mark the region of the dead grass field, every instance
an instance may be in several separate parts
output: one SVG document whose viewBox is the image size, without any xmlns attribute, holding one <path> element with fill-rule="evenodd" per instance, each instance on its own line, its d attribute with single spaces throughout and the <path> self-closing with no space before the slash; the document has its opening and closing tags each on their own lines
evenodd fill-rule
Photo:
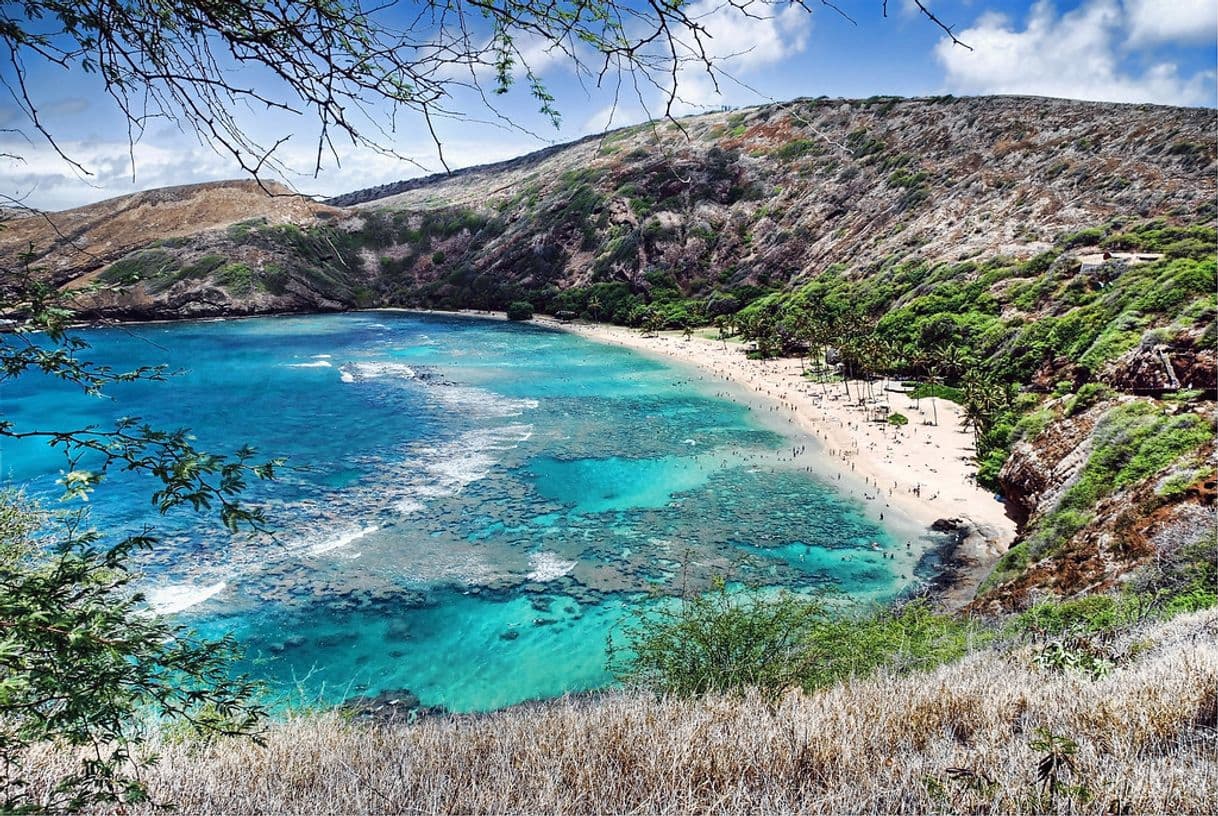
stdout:
<svg viewBox="0 0 1218 816">
<path fill-rule="evenodd" d="M 1218 611 L 1210 609 L 1129 635 L 1141 651 L 1136 658 L 1098 681 L 1034 668 L 1026 651 L 984 651 L 932 672 L 852 681 L 812 695 L 791 694 L 772 712 L 756 697 L 671 700 L 631 691 L 520 707 L 488 715 L 427 719 L 411 725 L 374 725 L 346 720 L 335 713 L 304 715 L 270 726 L 264 746 L 234 739 L 210 746 L 164 740 L 156 747 L 161 762 L 146 777 L 153 797 L 188 814 L 245 813 L 924 813 L 929 812 L 1214 813 L 1218 799 Z M 1041 727 L 1078 743 L 1072 766 L 1061 771 L 1061 788 L 1050 800 L 1036 776 L 1042 753 L 1031 746 Z M 42 767 L 53 772 L 63 756 L 44 748 Z"/>
</svg>

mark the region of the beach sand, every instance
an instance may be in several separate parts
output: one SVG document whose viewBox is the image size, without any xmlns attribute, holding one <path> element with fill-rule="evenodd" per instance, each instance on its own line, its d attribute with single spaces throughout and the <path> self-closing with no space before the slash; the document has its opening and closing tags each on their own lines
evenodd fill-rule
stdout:
<svg viewBox="0 0 1218 816">
<path fill-rule="evenodd" d="M 966 428 L 960 406 L 943 399 L 917 401 L 898 391 L 899 383 L 872 382 L 876 404 L 906 416 L 910 422 L 903 427 L 869 420 L 867 412 L 858 402 L 858 395 L 868 390 L 862 382 L 849 382 L 849 399 L 841 382 L 820 384 L 802 377 L 799 359 L 748 360 L 743 345 L 695 336 L 686 338 L 676 331 L 649 336 L 625 327 L 577 322 L 564 323 L 539 315 L 533 323 L 573 333 L 598 342 L 616 345 L 694 366 L 757 397 L 769 410 L 785 414 L 789 422 L 819 442 L 825 454 L 838 462 L 841 471 L 878 490 L 889 505 L 914 522 L 928 528 L 941 519 L 960 519 L 973 531 L 952 553 L 952 580 L 940 595 L 951 606 L 965 603 L 998 558 L 1008 549 L 1016 534 L 1016 523 L 1007 516 L 1005 504 L 976 483 L 972 433 Z M 503 318 L 500 313 L 464 312 L 472 316 Z"/>
</svg>

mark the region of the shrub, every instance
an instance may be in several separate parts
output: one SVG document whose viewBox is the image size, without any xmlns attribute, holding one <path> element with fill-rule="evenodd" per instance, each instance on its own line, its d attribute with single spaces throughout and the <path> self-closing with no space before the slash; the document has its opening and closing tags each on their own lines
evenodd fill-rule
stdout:
<svg viewBox="0 0 1218 816">
<path fill-rule="evenodd" d="M 963 389 L 944 385 L 924 383 L 919 383 L 911 394 L 911 398 L 918 399 L 941 398 L 961 405 L 966 401 Z"/>
<path fill-rule="evenodd" d="M 150 249 L 135 252 L 115 262 L 103 271 L 99 277 L 103 282 L 129 285 L 141 282 L 151 282 L 173 276 L 178 270 L 178 261 L 172 254 L 159 249 Z"/>
<path fill-rule="evenodd" d="M 1111 397 L 1113 393 L 1112 389 L 1103 383 L 1093 382 L 1084 385 L 1066 402 L 1065 411 L 1066 416 L 1074 416 L 1086 410 L 1096 404 Z"/>
<path fill-rule="evenodd" d="M 177 276 L 178 279 L 199 279 L 204 278 L 226 263 L 226 257 L 215 254 L 206 254 L 181 269 Z"/>
<path fill-rule="evenodd" d="M 525 301 L 514 301 L 507 307 L 506 314 L 508 319 L 514 321 L 527 321 L 532 319 L 534 312 L 533 305 Z"/>
<path fill-rule="evenodd" d="M 611 646 L 611 663 L 620 680 L 644 686 L 658 693 L 689 697 L 757 688 L 771 702 L 786 688 L 821 689 L 848 677 L 866 676 L 883 667 L 898 672 L 933 667 L 956 659 L 990 640 L 993 633 L 971 620 L 934 613 L 925 602 L 917 601 L 896 609 L 856 614 L 822 597 L 808 597 L 762 589 L 730 589 L 720 578 L 710 593 L 687 599 L 664 602 L 639 616 L 625 628 L 626 648 L 619 653 Z"/>
<path fill-rule="evenodd" d="M 726 692 L 740 692 L 755 686 L 771 701 L 790 686 L 800 685 L 814 657 L 808 645 L 814 630 L 827 619 L 824 604 L 783 591 L 771 597 L 755 590 L 734 592 L 720 578 L 711 592 L 691 598 L 662 603 L 627 626 L 625 633 L 630 648 L 625 663 L 617 663 L 615 652 L 610 654 L 620 680 L 645 686 L 658 693 L 687 697 Z"/>
<path fill-rule="evenodd" d="M 779 161 L 789 161 L 797 159 L 809 154 L 815 154 L 822 151 L 816 143 L 807 139 L 797 139 L 786 143 L 772 151 L 771 156 Z"/>
<path fill-rule="evenodd" d="M 908 418 L 902 414 L 894 412 L 887 417 L 887 422 L 895 426 L 903 426 L 909 423 Z"/>
<path fill-rule="evenodd" d="M 250 293 L 254 290 L 257 280 L 255 272 L 246 264 L 238 262 L 233 262 L 223 265 L 216 274 L 216 281 L 235 295 L 245 295 Z"/>
</svg>

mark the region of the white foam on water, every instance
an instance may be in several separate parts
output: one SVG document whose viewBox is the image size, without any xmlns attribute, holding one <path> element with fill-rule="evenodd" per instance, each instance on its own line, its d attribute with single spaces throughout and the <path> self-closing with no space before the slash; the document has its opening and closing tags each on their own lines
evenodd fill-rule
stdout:
<svg viewBox="0 0 1218 816">
<path fill-rule="evenodd" d="M 415 466 L 429 478 L 410 492 L 417 496 L 449 496 L 458 494 L 468 485 L 485 477 L 501 459 L 492 452 L 511 450 L 532 436 L 533 425 L 516 424 L 497 428 L 485 428 L 467 432 L 451 441 L 424 451 L 420 461 L 416 461 Z"/>
<path fill-rule="evenodd" d="M 481 388 L 466 386 L 439 386 L 429 392 L 429 396 L 433 396 L 449 407 L 467 416 L 482 418 L 506 418 L 519 416 L 526 411 L 537 408 L 539 403 L 536 399 L 506 397 Z"/>
<path fill-rule="evenodd" d="M 555 580 L 568 574 L 576 567 L 576 562 L 564 560 L 555 553 L 547 551 L 529 554 L 529 565 L 531 569 L 527 576 L 530 581 L 539 582 L 546 582 Z"/>
<path fill-rule="evenodd" d="M 151 611 L 157 614 L 168 615 L 179 612 L 203 602 L 223 591 L 227 585 L 224 580 L 210 585 L 202 586 L 187 584 L 174 584 L 154 588 L 145 594 Z"/>
<path fill-rule="evenodd" d="M 333 356 L 329 354 L 317 354 L 312 356 L 313 359 L 329 359 Z"/>
<path fill-rule="evenodd" d="M 394 511 L 402 515 L 412 515 L 420 513 L 426 509 L 425 505 L 421 502 L 412 498 L 404 498 L 395 502 L 392 506 Z"/>
<path fill-rule="evenodd" d="M 373 525 L 347 531 L 333 538 L 312 544 L 308 549 L 308 555 L 319 555 L 348 546 L 358 540 L 380 529 L 378 525 Z"/>
<path fill-rule="evenodd" d="M 288 367 L 297 368 L 320 368 L 324 367 L 327 368 L 332 366 L 332 364 L 326 360 L 322 359 L 323 360 L 316 360 L 312 362 L 289 364 Z"/>
<path fill-rule="evenodd" d="M 385 362 L 354 362 L 344 364 L 340 369 L 343 382 L 354 382 L 386 378 L 405 379 L 415 379 L 416 373 L 414 369 L 407 365 L 401 363 Z"/>
</svg>

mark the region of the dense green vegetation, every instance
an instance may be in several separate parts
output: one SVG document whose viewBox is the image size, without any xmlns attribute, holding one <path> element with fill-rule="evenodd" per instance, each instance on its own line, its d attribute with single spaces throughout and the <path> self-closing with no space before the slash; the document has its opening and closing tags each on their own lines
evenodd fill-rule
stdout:
<svg viewBox="0 0 1218 816">
<path fill-rule="evenodd" d="M 983 618 L 936 612 L 923 600 L 851 613 L 829 596 L 809 596 L 730 587 L 720 580 L 710 591 L 639 614 L 625 630 L 622 643 L 611 649 L 612 664 L 620 679 L 665 694 L 688 697 L 758 688 L 771 702 L 791 686 L 811 691 L 851 678 L 865 677 L 880 671 L 902 673 L 925 670 L 957 660 L 975 650 L 1000 645 L 1007 649 L 1029 645 L 1033 662 L 1050 670 L 1073 670 L 1096 679 L 1130 655 L 1114 646 L 1115 641 L 1141 624 L 1218 605 L 1211 571 L 1182 584 L 1144 571 L 1135 587 L 1123 592 L 1039 602 L 1024 612 L 1004 618 Z"/>
<path fill-rule="evenodd" d="M 534 313 L 532 304 L 525 301 L 517 301 L 510 304 L 506 311 L 506 315 L 509 320 L 516 321 L 526 321 L 531 319 Z"/>
</svg>

